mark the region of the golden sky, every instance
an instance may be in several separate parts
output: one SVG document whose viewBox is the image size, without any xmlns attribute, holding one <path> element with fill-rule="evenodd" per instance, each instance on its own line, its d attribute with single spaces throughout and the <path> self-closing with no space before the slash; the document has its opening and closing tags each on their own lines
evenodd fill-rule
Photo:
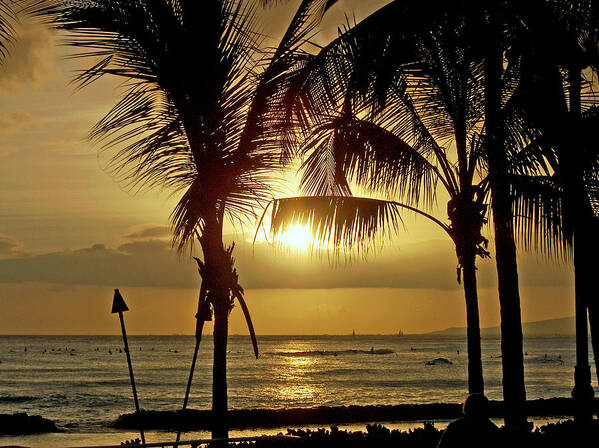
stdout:
<svg viewBox="0 0 599 448">
<path fill-rule="evenodd" d="M 109 314 L 113 288 L 120 287 L 132 311 L 127 315 L 131 333 L 144 334 L 191 333 L 199 279 L 192 259 L 174 254 L 169 245 L 168 217 L 177 199 L 168 197 L 168 192 L 152 192 L 134 195 L 121 189 L 102 168 L 108 159 L 84 140 L 88 130 L 114 103 L 120 93 L 114 81 L 104 80 L 76 93 L 68 83 L 80 63 L 64 59 L 66 49 L 56 46 L 59 36 L 38 24 L 24 23 L 13 56 L 0 71 L 0 307 L 0 334 L 110 334 L 119 332 L 116 320 Z M 369 333 L 423 332 L 466 325 L 462 291 L 455 279 L 456 262 L 453 247 L 442 232 L 423 220 L 407 215 L 405 231 L 388 243 L 388 249 L 348 265 L 333 265 L 301 251 L 279 252 L 262 240 L 252 249 L 251 235 L 238 233 L 227 238 L 237 241 L 238 268 L 258 334 L 328 334 Z M 570 267 L 525 255 L 521 257 L 523 318 L 530 321 L 573 315 Z M 380 0 L 341 0 L 330 12 L 317 39 L 322 44 L 335 35 L 338 25 L 360 19 L 387 2 Z M 488 260 L 480 262 L 481 325 L 490 326 L 499 323 L 494 264 Z M 290 17 L 297 0 L 264 11 L 265 33 L 276 37 Z M 240 311 L 233 310 L 231 333 L 246 333 Z M 294 173 L 287 174 L 289 194 L 296 194 Z M 445 220 L 443 203 L 436 214 Z"/>
</svg>

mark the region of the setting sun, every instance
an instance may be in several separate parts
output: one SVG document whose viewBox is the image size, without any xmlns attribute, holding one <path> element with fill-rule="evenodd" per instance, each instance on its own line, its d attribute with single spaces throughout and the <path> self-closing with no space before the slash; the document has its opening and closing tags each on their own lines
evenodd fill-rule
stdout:
<svg viewBox="0 0 599 448">
<path fill-rule="evenodd" d="M 314 243 L 310 229 L 307 225 L 295 224 L 285 230 L 278 238 L 278 240 L 281 245 L 295 249 L 304 250 L 309 248 Z"/>
</svg>

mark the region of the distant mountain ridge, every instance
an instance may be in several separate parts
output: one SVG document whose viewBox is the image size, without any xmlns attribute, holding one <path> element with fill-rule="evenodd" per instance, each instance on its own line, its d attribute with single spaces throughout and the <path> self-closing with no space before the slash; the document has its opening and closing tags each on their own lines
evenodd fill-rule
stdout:
<svg viewBox="0 0 599 448">
<path fill-rule="evenodd" d="M 566 317 L 562 318 L 523 323 L 523 333 L 525 337 L 546 337 L 569 336 L 575 336 L 575 317 Z M 427 335 L 453 336 L 466 336 L 466 327 L 451 327 L 445 329 L 433 332 L 427 333 Z M 500 326 L 481 328 L 481 337 L 500 337 Z"/>
</svg>

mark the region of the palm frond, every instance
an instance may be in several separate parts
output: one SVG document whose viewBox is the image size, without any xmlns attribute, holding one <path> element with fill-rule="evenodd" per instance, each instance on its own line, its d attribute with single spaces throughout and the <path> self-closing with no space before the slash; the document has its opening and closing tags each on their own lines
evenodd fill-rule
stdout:
<svg viewBox="0 0 599 448">
<path fill-rule="evenodd" d="M 514 175 L 509 177 L 513 204 L 513 210 L 517 240 L 526 250 L 533 250 L 553 257 L 564 258 L 569 256 L 571 251 L 572 235 L 569 224 L 565 220 L 563 208 L 563 191 L 560 185 L 554 178 L 542 176 L 522 176 Z"/>
<path fill-rule="evenodd" d="M 17 19 L 15 8 L 18 4 L 18 0 L 0 0 L 0 64 L 4 63 L 13 44 L 14 44 L 15 32 L 16 32 L 14 26 Z"/>
<path fill-rule="evenodd" d="M 374 245 L 377 241 L 381 242 L 397 233 L 403 222 L 401 215 L 401 210 L 413 212 L 426 217 L 438 225 L 449 234 L 452 234 L 448 226 L 432 216 L 408 205 L 395 202 L 369 198 L 330 196 L 309 196 L 303 197 L 286 198 L 273 200 L 270 232 L 275 239 L 291 227 L 295 225 L 307 226 L 310 230 L 317 249 L 322 245 L 338 253 L 342 251 L 355 249 L 359 251 L 366 250 Z"/>
<path fill-rule="evenodd" d="M 303 48 L 316 31 L 318 25 L 328 11 L 338 0 L 303 0 L 299 6 L 291 22 L 278 46 L 267 59 L 267 64 L 265 69 L 259 77 L 255 97 L 248 116 L 248 125 L 242 139 L 242 147 L 249 145 L 256 136 L 260 136 L 259 142 L 254 141 L 254 147 L 258 146 L 271 151 L 278 151 L 283 165 L 290 161 L 289 145 L 285 141 L 291 130 L 287 107 L 289 87 L 292 77 L 288 75 L 292 69 L 303 63 L 306 57 L 306 53 Z"/>
<path fill-rule="evenodd" d="M 242 309 L 248 328 L 250 335 L 255 356 L 257 359 L 259 356 L 259 352 L 257 340 L 251 316 L 243 295 L 243 292 L 237 291 L 235 295 Z"/>
<path fill-rule="evenodd" d="M 319 116 L 336 116 L 351 95 L 353 101 L 360 101 L 364 104 L 378 104 L 392 92 L 402 90 L 405 80 L 397 74 L 397 64 L 409 64 L 416 60 L 414 45 L 411 40 L 419 27 L 414 20 L 422 12 L 422 2 L 410 1 L 406 2 L 393 2 L 385 6 L 355 26 L 346 28 L 337 39 L 325 47 L 316 56 L 306 55 L 291 72 L 286 75 L 287 82 L 284 102 L 288 129 L 309 130 L 312 125 L 319 122 Z M 283 140 L 291 154 L 296 139 L 288 132 Z M 376 93 L 383 96 L 377 100 Z"/>
<path fill-rule="evenodd" d="M 398 208 L 389 202 L 364 198 L 327 196 L 325 197 L 303 197 L 279 199 L 274 201 L 271 219 L 271 234 L 276 237 L 281 234 L 291 226 L 298 224 L 310 227 L 313 238 L 319 243 L 326 245 L 337 251 L 355 249 L 365 249 L 374 242 L 375 237 L 382 237 L 387 234 L 393 234 L 397 232 L 402 221 Z"/>
<path fill-rule="evenodd" d="M 106 167 L 127 187 L 136 191 L 156 187 L 185 191 L 172 215 L 175 243 L 180 249 L 192 241 L 196 230 L 202 230 L 208 203 L 219 208 L 219 214 L 234 220 L 252 219 L 272 196 L 271 171 L 279 167 L 273 129 L 267 118 L 267 104 L 276 91 L 276 78 L 291 65 L 298 45 L 315 26 L 328 6 L 324 0 L 304 1 L 272 64 L 268 65 L 262 50 L 255 1 L 234 0 L 198 2 L 194 0 L 159 0 L 148 2 L 141 0 L 49 0 L 38 3 L 33 12 L 46 18 L 56 27 L 67 32 L 66 44 L 75 49 L 74 57 L 93 61 L 92 65 L 73 79 L 81 88 L 107 75 L 124 79 L 121 99 L 90 132 L 90 139 L 112 156 Z"/>
<path fill-rule="evenodd" d="M 437 168 L 417 149 L 385 129 L 367 120 L 361 120 L 347 113 L 315 128 L 302 149 L 310 154 L 303 164 L 302 186 L 308 195 L 339 194 L 350 194 L 347 179 L 374 192 L 387 193 L 415 206 L 424 195 L 426 206 L 430 206 L 435 198 L 437 181 L 446 182 Z"/>
</svg>

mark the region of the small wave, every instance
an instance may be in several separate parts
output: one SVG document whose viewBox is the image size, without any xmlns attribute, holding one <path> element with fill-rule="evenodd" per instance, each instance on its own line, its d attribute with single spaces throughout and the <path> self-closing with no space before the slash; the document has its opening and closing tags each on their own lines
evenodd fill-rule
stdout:
<svg viewBox="0 0 599 448">
<path fill-rule="evenodd" d="M 548 358 L 538 358 L 526 359 L 527 364 L 528 363 L 543 364 L 554 364 L 561 365 L 566 364 L 564 360 L 560 358 L 550 358 L 546 357 Z"/>
<path fill-rule="evenodd" d="M 355 368 L 332 368 L 318 371 L 314 371 L 312 374 L 315 376 L 328 376 L 333 375 L 336 379 L 343 375 L 350 376 L 352 381 L 359 375 L 375 375 L 379 372 L 375 369 Z"/>
<path fill-rule="evenodd" d="M 38 400 L 38 397 L 28 396 L 0 396 L 0 403 L 20 403 L 34 401 Z"/>
<path fill-rule="evenodd" d="M 377 355 L 384 355 L 396 353 L 392 350 L 388 349 L 367 350 L 349 349 L 347 350 L 342 350 L 338 351 L 330 350 L 311 350 L 307 351 L 277 352 L 270 352 L 267 354 L 279 356 L 294 357 L 319 356 L 327 356 L 350 355 L 360 354 Z"/>
</svg>

